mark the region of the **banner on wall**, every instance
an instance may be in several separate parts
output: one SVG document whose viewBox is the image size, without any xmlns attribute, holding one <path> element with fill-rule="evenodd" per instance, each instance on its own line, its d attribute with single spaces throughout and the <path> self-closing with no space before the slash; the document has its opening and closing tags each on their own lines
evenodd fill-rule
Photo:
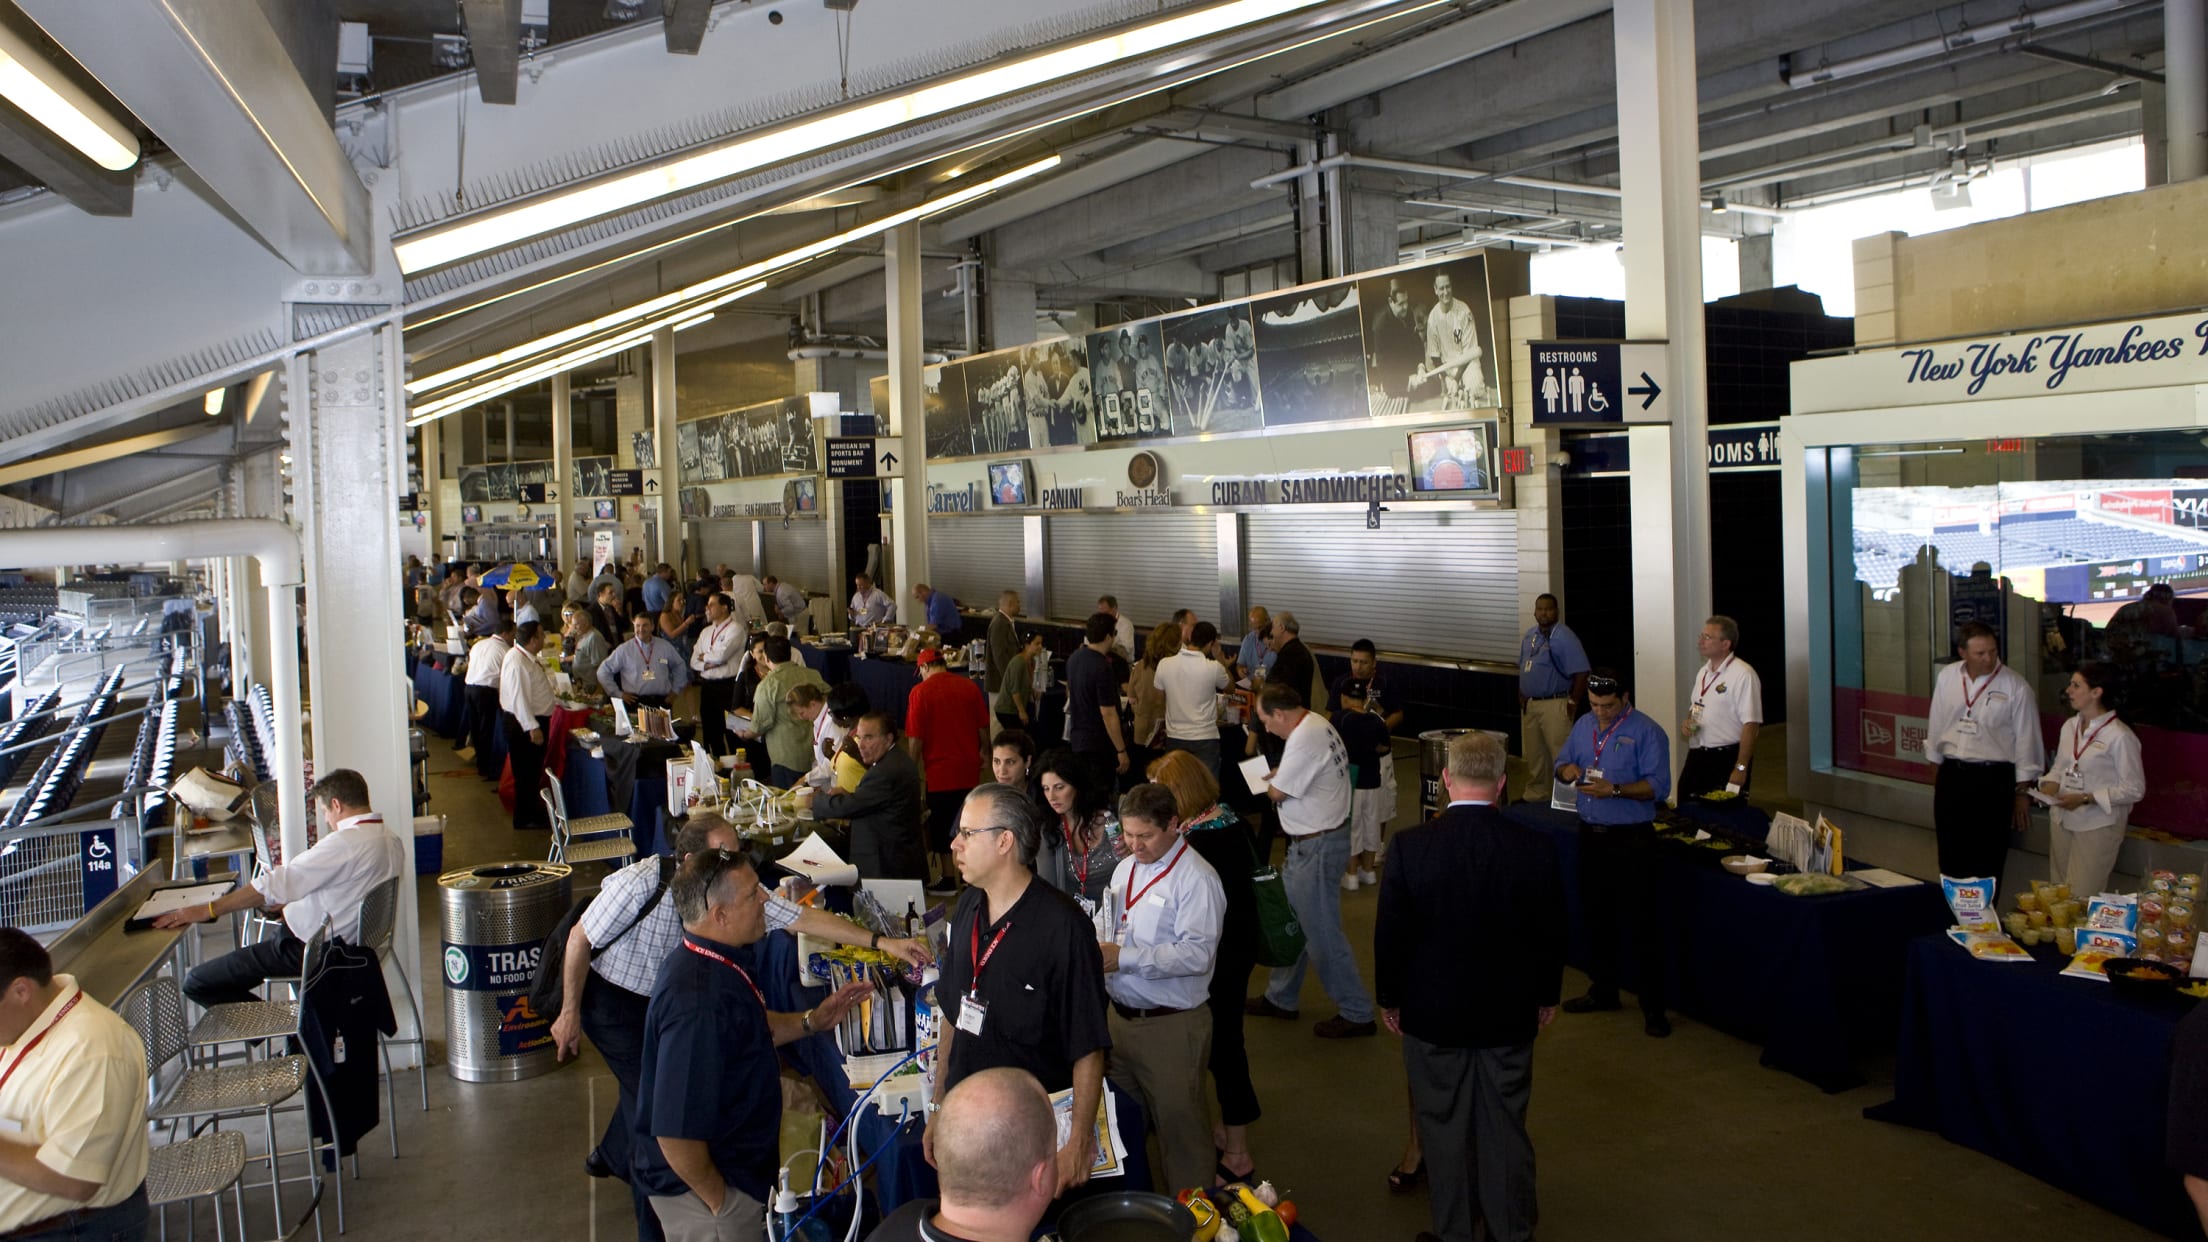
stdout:
<svg viewBox="0 0 2208 1242">
<path fill-rule="evenodd" d="M 1336 426 L 1395 416 L 1488 410 L 1501 407 L 1491 283 L 1485 255 L 1473 254 L 1110 326 L 1076 339 L 1042 342 L 959 360 L 924 371 L 924 419 L 930 460 L 1102 443 L 1131 443 L 1277 428 Z M 877 413 L 889 410 L 887 380 L 876 378 L 872 396 Z"/>
</svg>

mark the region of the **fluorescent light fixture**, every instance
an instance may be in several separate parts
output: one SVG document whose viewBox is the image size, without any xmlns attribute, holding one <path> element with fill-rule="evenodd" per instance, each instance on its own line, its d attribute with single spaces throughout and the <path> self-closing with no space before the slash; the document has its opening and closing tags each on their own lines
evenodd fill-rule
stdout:
<svg viewBox="0 0 2208 1242">
<path fill-rule="evenodd" d="M 34 48 L 4 26 L 0 26 L 0 95 L 100 167 L 117 172 L 132 168 L 138 161 L 141 149 L 134 133 L 55 68 Z"/>
<path fill-rule="evenodd" d="M 412 274 L 524 241 L 562 228 L 853 141 L 901 128 L 987 101 L 1152 54 L 1171 47 L 1318 6 L 1327 0 L 1232 0 L 1226 3 L 981 69 L 879 101 L 858 104 L 696 154 L 492 212 L 399 243 L 394 249 L 402 272 Z"/>
<path fill-rule="evenodd" d="M 453 412 L 553 375 L 600 359 L 650 340 L 662 327 L 681 332 L 714 319 L 712 311 L 693 307 L 637 326 L 617 336 L 573 349 L 515 372 L 440 397 L 417 408 L 406 424 L 409 428 L 421 426 Z M 766 288 L 764 281 L 735 291 L 711 304 L 716 306 Z"/>
<path fill-rule="evenodd" d="M 211 417 L 222 413 L 225 405 L 227 388 L 219 387 L 207 392 L 203 399 L 203 411 Z"/>
<path fill-rule="evenodd" d="M 1053 155 L 992 179 L 775 256 L 693 284 L 668 294 L 406 384 L 410 394 L 439 388 L 632 323 L 765 276 L 903 225 L 965 204 L 1015 182 L 1039 175 L 1060 165 L 1061 157 Z"/>
</svg>

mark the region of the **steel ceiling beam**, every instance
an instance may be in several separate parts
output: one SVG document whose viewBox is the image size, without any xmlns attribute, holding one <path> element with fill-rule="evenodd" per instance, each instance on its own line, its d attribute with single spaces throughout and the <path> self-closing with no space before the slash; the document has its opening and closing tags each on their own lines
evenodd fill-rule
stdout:
<svg viewBox="0 0 2208 1242">
<path fill-rule="evenodd" d="M 522 9 L 521 0 L 461 0 L 462 11 L 482 103 L 498 105 L 513 105 L 517 101 Z"/>
<path fill-rule="evenodd" d="M 323 107 L 296 72 L 283 42 L 258 5 L 225 0 L 19 0 L 19 6 L 135 115 L 155 118 L 163 139 L 245 225 L 297 270 L 311 274 L 353 274 L 369 272 L 373 237 L 368 194 L 323 115 Z"/>
<path fill-rule="evenodd" d="M 228 424 L 209 420 L 201 424 L 189 424 L 0 466 L 0 486 L 5 486 L 144 452 L 228 432 Z"/>
<path fill-rule="evenodd" d="M 0 158 L 10 162 L 34 180 L 91 215 L 117 217 L 128 216 L 132 209 L 136 169 L 116 173 L 98 166 L 10 103 L 0 98 Z"/>
</svg>

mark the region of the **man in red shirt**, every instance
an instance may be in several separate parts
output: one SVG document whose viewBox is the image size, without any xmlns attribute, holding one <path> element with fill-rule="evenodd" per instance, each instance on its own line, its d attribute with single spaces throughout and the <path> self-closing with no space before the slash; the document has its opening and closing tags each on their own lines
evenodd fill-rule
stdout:
<svg viewBox="0 0 2208 1242">
<path fill-rule="evenodd" d="M 906 732 L 923 770 L 926 790 L 926 837 L 938 877 L 932 888 L 936 891 L 956 891 L 958 871 L 950 854 L 951 838 L 966 794 L 978 784 L 987 751 L 991 718 L 984 692 L 969 677 L 948 671 L 937 648 L 927 648 L 917 658 L 921 680 L 909 693 L 906 715 Z"/>
</svg>

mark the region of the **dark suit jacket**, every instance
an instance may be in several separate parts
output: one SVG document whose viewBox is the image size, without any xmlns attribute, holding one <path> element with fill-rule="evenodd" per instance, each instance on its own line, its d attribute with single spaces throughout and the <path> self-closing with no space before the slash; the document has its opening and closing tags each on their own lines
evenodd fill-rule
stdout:
<svg viewBox="0 0 2208 1242">
<path fill-rule="evenodd" d="M 612 648 L 617 649 L 620 643 L 629 636 L 630 629 L 620 607 L 610 609 L 595 601 L 589 605 L 589 613 L 594 625 Z"/>
<path fill-rule="evenodd" d="M 924 787 L 920 770 L 902 745 L 896 745 L 864 775 L 857 788 L 848 794 L 824 793 L 815 797 L 815 816 L 850 821 L 850 860 L 864 878 L 926 879 L 926 868 L 921 832 Z"/>
<path fill-rule="evenodd" d="M 1278 651 L 1271 669 L 1267 675 L 1267 683 L 1284 685 L 1296 691 L 1308 709 L 1316 711 L 1321 705 L 1312 701 L 1316 670 L 1315 659 L 1300 637 L 1296 637 Z"/>
<path fill-rule="evenodd" d="M 1018 652 L 1021 645 L 1014 622 L 999 610 L 992 612 L 987 631 L 987 652 L 986 689 L 993 695 L 1001 688 L 1004 671 Z"/>
<path fill-rule="evenodd" d="M 1502 1047 L 1529 1042 L 1538 1030 L 1537 1009 L 1558 1004 L 1568 931 L 1561 871 L 1553 844 L 1537 830 L 1514 821 L 1492 807 L 1464 806 L 1450 808 L 1432 822 L 1397 833 L 1386 852 L 1375 934 L 1376 1001 L 1383 1007 L 1400 1009 L 1402 1030 L 1432 1044 L 1457 1047 Z"/>
</svg>

